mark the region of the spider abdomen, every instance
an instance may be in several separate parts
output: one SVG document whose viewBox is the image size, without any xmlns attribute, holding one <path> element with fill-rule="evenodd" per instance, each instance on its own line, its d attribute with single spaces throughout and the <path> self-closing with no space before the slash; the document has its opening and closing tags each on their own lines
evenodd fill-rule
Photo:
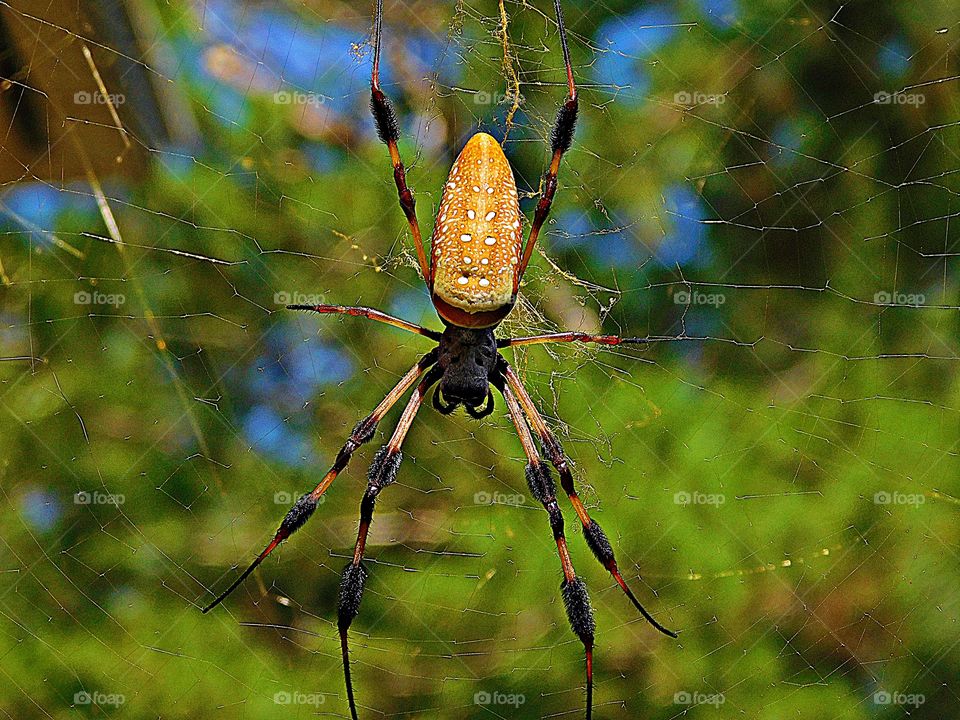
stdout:
<svg viewBox="0 0 960 720">
<path fill-rule="evenodd" d="M 434 303 L 443 320 L 462 327 L 488 327 L 499 323 L 512 308 L 516 297 L 516 278 L 522 253 L 519 203 L 513 172 L 498 141 L 487 133 L 477 133 L 469 140 L 453 165 L 444 189 L 431 243 L 432 289 Z"/>
</svg>

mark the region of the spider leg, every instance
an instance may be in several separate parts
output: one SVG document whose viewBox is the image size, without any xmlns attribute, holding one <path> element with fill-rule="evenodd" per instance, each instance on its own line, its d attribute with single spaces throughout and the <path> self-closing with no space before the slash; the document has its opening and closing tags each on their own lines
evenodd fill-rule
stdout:
<svg viewBox="0 0 960 720">
<path fill-rule="evenodd" d="M 425 281 L 430 286 L 430 276 L 429 267 L 415 210 L 415 198 L 406 183 L 405 170 L 398 148 L 399 130 L 399 122 L 392 104 L 380 87 L 379 68 L 382 28 L 382 0 L 377 0 L 374 21 L 374 53 L 371 80 L 371 111 L 374 117 L 379 137 L 388 147 L 394 172 L 394 178 L 397 188 L 401 207 L 405 214 L 413 237 L 421 272 Z"/>
<path fill-rule="evenodd" d="M 636 608 L 651 625 L 660 632 L 674 638 L 678 637 L 677 633 L 661 625 L 642 605 L 626 583 L 619 570 L 611 544 L 602 529 L 589 515 L 577 493 L 571 471 L 561 445 L 556 437 L 546 424 L 513 368 L 504 359 L 502 371 L 509 387 L 516 395 L 531 425 L 538 436 L 545 453 L 560 475 L 561 486 L 568 496 L 582 524 L 585 540 L 598 561 L 607 569 Z"/>
<path fill-rule="evenodd" d="M 423 327 L 372 308 L 359 306 L 321 305 L 288 305 L 286 309 L 311 311 L 322 314 L 341 314 L 366 318 L 380 322 L 439 341 L 441 333 Z"/>
<path fill-rule="evenodd" d="M 430 386 L 437 381 L 443 373 L 436 366 L 428 372 L 412 395 L 389 442 L 377 451 L 368 473 L 368 485 L 360 505 L 360 516 L 358 533 L 353 558 L 345 567 L 342 575 L 338 599 L 338 628 L 340 636 L 345 682 L 352 719 L 358 720 L 350 672 L 347 632 L 353 620 L 357 616 L 368 572 L 362 562 L 364 555 L 367 537 L 377 497 L 381 491 L 396 480 L 402 457 L 401 446 L 406 436 Z"/>
<path fill-rule="evenodd" d="M 621 337 L 613 335 L 594 335 L 578 332 L 560 332 L 540 335 L 501 339 L 497 341 L 498 348 L 502 348 L 536 344 L 571 342 L 595 343 L 604 345 L 613 346 L 624 344 L 644 344 L 650 341 L 646 338 L 630 337 Z"/>
<path fill-rule="evenodd" d="M 567 76 L 568 96 L 558 110 L 551 138 L 552 154 L 551 162 L 543 178 L 543 192 L 536 208 L 534 219 L 522 257 L 515 276 L 515 289 L 529 262 L 541 228 L 549 213 L 557 187 L 557 176 L 562 157 L 571 145 L 576 123 L 578 108 L 577 90 L 573 75 L 560 0 L 554 0 L 556 14 Z"/>
<path fill-rule="evenodd" d="M 560 589 L 572 629 L 582 642 L 585 650 L 587 699 L 586 706 L 586 719 L 590 720 L 592 713 L 593 664 L 593 651 L 595 623 L 585 583 L 582 579 L 576 576 L 566 543 L 563 517 L 556 498 L 555 485 L 548 466 L 541 460 L 529 428 L 517 399 L 511 389 L 503 384 L 502 378 L 496 378 L 496 385 L 502 394 L 528 460 L 525 473 L 530 492 L 546 508 L 560 557 L 564 578 Z"/>
<path fill-rule="evenodd" d="M 240 585 L 278 545 L 304 525 L 316 509 L 319 499 L 339 474 L 347 465 L 353 453 L 358 447 L 372 438 L 381 419 L 418 379 L 430 367 L 436 362 L 437 352 L 434 350 L 424 356 L 405 375 L 368 416 L 357 423 L 348 439 L 339 451 L 334 464 L 314 489 L 300 497 L 288 512 L 277 531 L 274 538 L 244 572 L 223 592 L 201 611 L 205 614 L 218 605 Z"/>
</svg>

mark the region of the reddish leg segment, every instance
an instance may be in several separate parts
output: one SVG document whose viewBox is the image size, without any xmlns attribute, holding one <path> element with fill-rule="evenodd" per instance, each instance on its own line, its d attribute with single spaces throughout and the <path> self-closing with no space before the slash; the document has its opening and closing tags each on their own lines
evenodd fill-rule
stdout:
<svg viewBox="0 0 960 720">
<path fill-rule="evenodd" d="M 545 453 L 560 475 L 561 486 L 568 496 L 583 526 L 584 537 L 591 550 L 600 563 L 609 571 L 617 583 L 636 608 L 651 625 L 663 634 L 676 638 L 677 634 L 660 624 L 641 604 L 626 583 L 619 570 L 611 544 L 605 534 L 596 521 L 591 519 L 576 491 L 572 474 L 560 443 L 546 424 L 514 370 L 504 361 L 504 373 L 508 386 L 516 395 L 534 431 L 538 436 Z"/>
<path fill-rule="evenodd" d="M 388 147 L 394 172 L 394 177 L 401 207 L 405 214 L 412 234 L 421 272 L 425 281 L 431 285 L 429 267 L 415 210 L 415 200 L 413 194 L 406 184 L 405 168 L 400 156 L 397 143 L 399 138 L 399 123 L 392 104 L 380 87 L 379 76 L 379 65 L 381 45 L 382 17 L 382 0 L 377 0 L 374 24 L 374 54 L 371 78 L 371 110 L 375 120 L 379 137 Z"/>
<path fill-rule="evenodd" d="M 363 317 L 380 322 L 439 341 L 441 333 L 423 327 L 385 313 L 376 309 L 362 306 L 318 305 L 288 305 L 287 309 L 311 311 L 322 314 L 342 314 L 359 317 Z"/>
<path fill-rule="evenodd" d="M 274 538 L 244 572 L 222 593 L 202 610 L 206 613 L 219 604 L 237 588 L 263 561 L 277 546 L 305 524 L 316 509 L 319 499 L 339 474 L 347 465 L 353 453 L 358 447 L 372 438 L 379 422 L 392 407 L 436 360 L 437 351 L 432 351 L 426 355 L 405 375 L 372 412 L 355 426 L 349 438 L 340 450 L 333 465 L 314 489 L 300 497 L 288 512 L 277 531 Z"/>
<path fill-rule="evenodd" d="M 497 342 L 498 348 L 503 348 L 537 344 L 573 342 L 593 343 L 610 346 L 617 346 L 623 344 L 646 344 L 648 340 L 641 338 L 624 338 L 613 335 L 594 335 L 578 332 L 561 332 L 540 335 L 501 339 Z"/>
<path fill-rule="evenodd" d="M 563 517 L 557 502 L 554 482 L 548 467 L 541 459 L 520 406 L 513 392 L 501 382 L 498 388 L 502 394 L 528 460 L 525 473 L 530 493 L 543 505 L 548 514 L 560 558 L 564 576 L 561 586 L 561 592 L 570 623 L 574 632 L 584 645 L 586 669 L 586 719 L 590 720 L 592 713 L 593 674 L 592 669 L 595 623 L 585 583 L 582 579 L 576 576 L 566 543 Z"/>
<path fill-rule="evenodd" d="M 559 108 L 551 137 L 552 157 L 551 162 L 543 177 L 542 194 L 535 211 L 535 215 L 515 280 L 517 284 L 524 273 L 528 264 L 542 226 L 549 214 L 557 187 L 557 177 L 562 157 L 571 145 L 576 123 L 578 108 L 577 91 L 573 75 L 560 0 L 555 0 L 555 9 L 567 77 L 568 93 L 566 100 Z"/>
<path fill-rule="evenodd" d="M 395 482 L 402 458 L 401 447 L 428 390 L 440 378 L 439 368 L 433 368 L 427 374 L 412 395 L 389 442 L 377 451 L 368 473 L 368 485 L 361 502 L 358 534 L 353 557 L 343 570 L 338 599 L 338 628 L 340 636 L 345 682 L 352 719 L 358 719 L 350 672 L 347 632 L 359 609 L 368 572 L 362 562 L 364 556 L 367 538 L 377 497 L 384 488 Z"/>
</svg>

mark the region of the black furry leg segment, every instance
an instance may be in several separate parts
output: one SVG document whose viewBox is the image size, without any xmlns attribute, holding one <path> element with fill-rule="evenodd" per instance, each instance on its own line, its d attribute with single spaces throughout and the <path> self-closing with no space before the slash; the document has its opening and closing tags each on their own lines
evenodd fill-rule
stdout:
<svg viewBox="0 0 960 720">
<path fill-rule="evenodd" d="M 390 440 L 378 450 L 368 472 L 368 484 L 360 505 L 359 529 L 353 557 L 343 570 L 338 597 L 338 629 L 340 637 L 345 683 L 352 720 L 358 720 L 350 670 L 348 636 L 348 630 L 358 613 L 368 574 L 363 562 L 367 538 L 377 497 L 384 488 L 394 483 L 397 477 L 402 458 L 401 446 L 423 401 L 428 390 L 440 377 L 441 371 L 434 366 L 425 376 L 411 397 Z"/>
<path fill-rule="evenodd" d="M 586 670 L 586 719 L 590 720 L 592 716 L 593 672 L 593 653 L 595 630 L 595 622 L 586 586 L 583 580 L 576 575 L 568 550 L 564 533 L 564 522 L 556 497 L 555 484 L 548 466 L 542 462 L 522 410 L 513 392 L 505 385 L 503 375 L 494 378 L 494 384 L 503 396 L 528 461 L 525 471 L 526 480 L 532 496 L 542 504 L 547 512 L 561 562 L 564 578 L 561 584 L 561 592 L 570 625 L 584 646 Z"/>
<path fill-rule="evenodd" d="M 342 659 L 345 683 L 352 720 L 358 720 L 355 698 L 352 685 L 349 656 L 348 631 L 350 624 L 359 611 L 359 606 L 362 596 L 367 575 L 366 568 L 361 564 L 355 565 L 351 563 L 345 567 L 342 577 L 338 601 L 338 628 L 341 644 Z"/>
<path fill-rule="evenodd" d="M 383 417 L 436 360 L 437 354 L 435 350 L 424 355 L 405 375 L 369 415 L 357 423 L 349 437 L 338 453 L 333 465 L 313 490 L 301 496 L 290 509 L 275 534 L 273 539 L 247 568 L 233 583 L 201 611 L 206 614 L 229 596 L 263 561 L 275 548 L 304 525 L 310 518 L 316 509 L 321 497 L 340 473 L 345 469 L 355 450 L 374 436 L 378 424 Z"/>
<path fill-rule="evenodd" d="M 580 639 L 585 649 L 586 679 L 586 720 L 591 720 L 592 714 L 593 672 L 593 649 L 595 629 L 595 623 L 589 598 L 585 584 L 581 578 L 575 577 L 572 581 L 564 580 L 561 585 L 561 590 L 564 603 L 571 626 L 574 632 Z"/>
<path fill-rule="evenodd" d="M 611 544 L 602 529 L 589 515 L 577 493 L 569 465 L 559 441 L 548 427 L 513 369 L 503 360 L 501 367 L 507 385 L 516 395 L 528 420 L 539 438 L 545 454 L 560 476 L 561 486 L 571 502 L 583 526 L 584 537 L 594 556 L 611 574 L 624 593 L 645 619 L 659 632 L 673 638 L 678 637 L 677 633 L 668 629 L 658 622 L 643 606 L 626 583 L 618 567 Z"/>
</svg>

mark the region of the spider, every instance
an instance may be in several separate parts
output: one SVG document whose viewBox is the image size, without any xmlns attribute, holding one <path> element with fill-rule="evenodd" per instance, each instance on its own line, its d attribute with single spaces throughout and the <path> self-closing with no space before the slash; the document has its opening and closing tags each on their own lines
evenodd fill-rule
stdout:
<svg viewBox="0 0 960 720">
<path fill-rule="evenodd" d="M 640 339 L 569 332 L 500 339 L 493 333 L 515 304 L 518 288 L 557 189 L 557 176 L 563 154 L 571 147 L 578 111 L 577 90 L 571 65 L 560 0 L 553 0 L 566 72 L 568 94 L 557 113 L 551 139 L 552 159 L 543 177 L 543 189 L 526 243 L 522 242 L 518 196 L 512 169 L 498 141 L 484 132 L 473 134 L 456 160 L 444 188 L 427 259 L 416 214 L 414 196 L 406 184 L 405 169 L 398 150 L 399 126 L 397 116 L 379 81 L 383 0 L 376 0 L 374 20 L 374 51 L 371 78 L 371 109 L 380 139 L 388 146 L 400 205 L 408 221 L 421 271 L 445 330 L 441 334 L 368 307 L 290 305 L 288 309 L 366 317 L 437 341 L 437 347 L 422 356 L 368 416 L 357 423 L 326 475 L 313 490 L 300 497 L 285 516 L 271 542 L 229 587 L 203 610 L 204 614 L 218 605 L 244 581 L 279 544 L 303 526 L 315 511 L 321 497 L 347 465 L 356 449 L 373 438 L 380 420 L 415 385 L 414 390 L 389 441 L 374 454 L 360 508 L 359 527 L 353 557 L 343 570 L 338 595 L 338 624 L 346 689 L 352 720 L 358 719 L 350 671 L 347 630 L 358 613 L 368 573 L 363 561 L 368 532 L 379 493 L 396 480 L 402 459 L 401 446 L 431 387 L 435 386 L 431 404 L 444 415 L 462 406 L 472 418 L 486 418 L 494 409 L 493 387 L 502 395 L 528 461 L 524 472 L 531 495 L 546 508 L 564 574 L 560 591 L 571 627 L 584 646 L 586 671 L 586 719 L 592 715 L 594 618 L 585 582 L 576 574 L 567 547 L 554 479 L 533 438 L 535 432 L 545 457 L 554 468 L 582 526 L 587 545 L 645 619 L 661 633 L 676 638 L 677 634 L 658 623 L 637 599 L 622 577 L 608 538 L 580 501 L 565 453 L 510 364 L 498 351 L 504 348 L 552 342 L 583 342 L 614 346 Z"/>
</svg>

